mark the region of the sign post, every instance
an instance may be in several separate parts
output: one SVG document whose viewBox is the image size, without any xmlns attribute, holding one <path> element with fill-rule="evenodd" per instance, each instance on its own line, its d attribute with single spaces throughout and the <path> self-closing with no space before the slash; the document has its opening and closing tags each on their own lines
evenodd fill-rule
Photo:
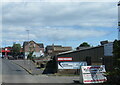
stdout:
<svg viewBox="0 0 120 85">
<path fill-rule="evenodd" d="M 99 65 L 101 66 L 81 66 L 80 75 L 80 82 L 83 83 L 102 83 L 106 81 L 107 81 L 107 79 L 104 75 L 104 74 L 106 71 L 105 70 L 105 66 L 103 65 Z"/>
</svg>

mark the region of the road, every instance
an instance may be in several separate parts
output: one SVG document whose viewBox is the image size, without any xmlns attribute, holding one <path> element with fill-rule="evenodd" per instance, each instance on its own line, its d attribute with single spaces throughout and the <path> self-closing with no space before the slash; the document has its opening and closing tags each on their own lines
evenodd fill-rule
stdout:
<svg viewBox="0 0 120 85">
<path fill-rule="evenodd" d="M 79 78 L 80 77 L 76 77 L 72 76 L 74 77 L 60 76 L 62 77 L 58 76 L 54 76 L 40 75 L 34 75 L 34 76 L 29 74 L 23 69 L 17 65 L 8 60 L 4 59 L 2 61 L 2 82 L 5 83 L 29 83 L 31 85 L 30 83 L 36 83 L 35 85 L 37 84 L 40 85 L 38 84 L 43 85 L 41 84 L 45 85 L 46 82 L 46 85 L 49 84 L 53 85 L 54 82 L 54 85 L 56 85 L 56 83 L 60 85 L 72 85 L 70 84 L 79 85 L 81 84 L 74 84 L 73 80 L 78 80 Z M 7 84 L 2 84 L 5 85 Z"/>
</svg>

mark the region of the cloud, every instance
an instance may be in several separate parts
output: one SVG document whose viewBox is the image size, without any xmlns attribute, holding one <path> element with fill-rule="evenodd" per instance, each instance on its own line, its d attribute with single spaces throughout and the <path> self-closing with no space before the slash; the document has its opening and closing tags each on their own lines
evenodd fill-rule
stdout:
<svg viewBox="0 0 120 85">
<path fill-rule="evenodd" d="M 117 3 L 112 3 L 84 2 L 60 2 L 62 3 L 54 2 L 38 2 L 40 3 L 32 2 L 24 2 L 26 3 L 20 2 L 8 2 L 10 3 L 5 2 L 3 5 L 2 9 L 3 9 L 2 15 L 3 23 L 3 39 L 14 40 L 27 40 L 28 35 L 27 34 L 26 30 L 29 29 L 30 31 L 30 39 L 37 40 L 55 41 L 62 41 L 77 40 L 86 39 L 90 38 L 95 37 L 97 38 L 106 36 L 106 35 L 111 33 L 111 30 L 109 32 L 108 28 L 111 29 L 115 27 L 116 27 L 117 19 Z M 107 29 L 106 31 L 104 30 Z"/>
<path fill-rule="evenodd" d="M 34 29 L 30 28 L 29 33 L 30 40 L 39 40 L 54 41 L 64 41 L 75 40 L 79 40 L 91 37 L 97 37 L 95 38 L 99 37 L 104 36 L 108 34 L 108 32 L 106 31 L 91 29 L 77 29 L 66 27 L 68 28 L 64 27 L 52 27 L 46 26 L 48 27 L 41 27 L 38 29 Z M 12 28 L 8 28 L 9 31 L 4 32 L 4 38 L 11 40 L 22 40 L 24 41 L 28 39 L 28 35 L 26 31 L 26 28 L 23 28 L 19 27 L 15 29 L 17 30 L 13 30 L 16 28 L 14 27 L 10 27 Z M 19 29 L 20 28 L 22 29 Z"/>
<path fill-rule="evenodd" d="M 66 28 L 68 29 L 60 28 L 48 28 L 44 29 L 39 29 L 39 30 L 35 32 L 36 36 L 42 38 L 43 37 L 48 39 L 49 40 L 57 41 L 62 40 L 66 41 L 69 40 L 77 40 L 90 37 L 99 37 L 103 36 L 107 34 L 107 32 L 98 30 L 96 30 L 88 29 L 90 30 L 86 29 L 80 29 L 68 28 L 70 29 Z"/>
<path fill-rule="evenodd" d="M 117 14 L 117 6 L 114 6 L 117 4 L 107 3 L 51 3 L 47 2 L 49 3 L 23 3 L 25 4 L 19 3 L 14 3 L 9 6 L 4 6 L 3 9 L 3 24 L 7 25 L 26 26 L 32 26 L 30 27 L 39 26 L 59 26 L 67 26 L 72 25 L 89 26 L 98 26 L 107 27 L 114 26 L 113 22 L 114 22 L 118 19 L 116 18 Z M 113 12 L 114 10 L 114 14 Z M 105 24 L 106 23 L 108 24 Z"/>
<path fill-rule="evenodd" d="M 31 0 L 5 0 L 2 2 L 118 2 L 120 0 L 33 0 L 35 1 Z"/>
</svg>

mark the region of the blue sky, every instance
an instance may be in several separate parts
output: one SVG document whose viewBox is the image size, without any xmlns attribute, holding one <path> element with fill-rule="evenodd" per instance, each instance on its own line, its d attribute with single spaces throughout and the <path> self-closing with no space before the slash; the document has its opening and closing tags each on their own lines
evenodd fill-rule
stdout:
<svg viewBox="0 0 120 85">
<path fill-rule="evenodd" d="M 2 9 L 2 34 L 3 34 L 2 38 L 3 42 L 3 46 L 5 46 L 12 45 L 14 41 L 15 42 L 23 44 L 22 43 L 22 42 L 27 40 L 28 39 L 26 30 L 30 30 L 29 33 L 30 40 L 33 40 L 39 43 L 44 43 L 45 45 L 56 44 L 60 44 L 64 46 L 71 46 L 74 48 L 78 46 L 83 42 L 87 42 L 92 45 L 94 46 L 99 45 L 99 42 L 103 40 L 108 40 L 112 41 L 116 39 L 117 39 L 117 29 L 118 15 L 118 11 L 117 2 L 3 2 Z"/>
</svg>

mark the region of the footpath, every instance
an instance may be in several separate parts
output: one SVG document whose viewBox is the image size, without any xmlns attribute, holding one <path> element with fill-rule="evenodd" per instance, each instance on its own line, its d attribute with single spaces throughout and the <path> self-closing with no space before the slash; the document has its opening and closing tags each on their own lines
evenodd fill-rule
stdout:
<svg viewBox="0 0 120 85">
<path fill-rule="evenodd" d="M 36 75 L 42 74 L 44 72 L 42 70 L 37 68 L 34 63 L 30 60 L 9 60 L 12 62 L 18 65 L 27 71 L 29 74 Z"/>
</svg>

